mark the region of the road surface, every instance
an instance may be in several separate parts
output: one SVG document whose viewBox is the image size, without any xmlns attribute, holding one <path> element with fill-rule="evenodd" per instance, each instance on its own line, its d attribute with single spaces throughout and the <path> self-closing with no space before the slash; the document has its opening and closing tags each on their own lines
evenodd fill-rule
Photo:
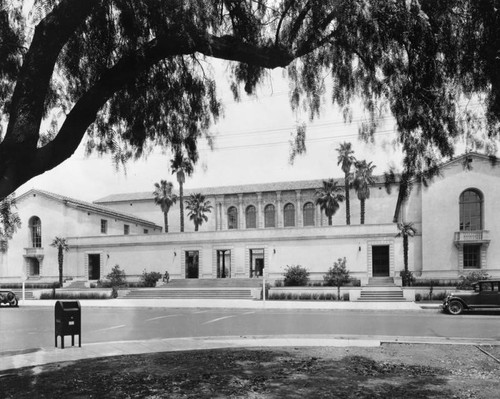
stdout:
<svg viewBox="0 0 500 399">
<path fill-rule="evenodd" d="M 332 310 L 192 309 L 152 308 L 109 308 L 87 307 L 82 309 L 82 343 L 188 337 L 221 336 L 241 336 L 320 335 L 345 336 L 352 335 L 381 336 L 473 338 L 500 340 L 500 312 L 466 314 L 458 316 L 451 316 L 435 310 L 409 311 L 356 311 Z M 54 307 L 0 308 L 0 355 L 4 352 L 37 348 L 46 348 L 54 345 Z M 70 345 L 70 338 L 66 337 L 66 346 Z"/>
</svg>

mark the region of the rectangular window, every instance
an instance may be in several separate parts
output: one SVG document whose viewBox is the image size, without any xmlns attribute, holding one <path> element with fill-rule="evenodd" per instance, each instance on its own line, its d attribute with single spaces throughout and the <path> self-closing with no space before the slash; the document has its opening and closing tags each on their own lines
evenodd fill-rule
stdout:
<svg viewBox="0 0 500 399">
<path fill-rule="evenodd" d="M 149 230 L 148 229 L 144 229 L 143 232 L 144 234 L 148 234 L 149 232 Z"/>
<path fill-rule="evenodd" d="M 130 226 L 126 224 L 124 226 L 124 235 L 129 235 L 130 233 Z"/>
<path fill-rule="evenodd" d="M 101 219 L 101 233 L 103 234 L 107 234 L 108 229 L 108 225 L 107 220 Z"/>
<path fill-rule="evenodd" d="M 463 265 L 464 269 L 471 268 L 480 268 L 481 265 L 480 256 L 481 245 L 465 244 L 463 247 Z"/>
</svg>

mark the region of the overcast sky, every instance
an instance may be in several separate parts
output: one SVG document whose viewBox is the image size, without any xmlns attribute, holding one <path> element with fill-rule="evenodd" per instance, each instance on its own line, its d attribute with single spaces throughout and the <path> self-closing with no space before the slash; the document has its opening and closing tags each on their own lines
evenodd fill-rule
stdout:
<svg viewBox="0 0 500 399">
<path fill-rule="evenodd" d="M 215 150 L 211 151 L 205 142 L 200 142 L 200 159 L 192 176 L 186 179 L 185 188 L 191 188 L 296 180 L 319 179 L 344 176 L 337 162 L 337 153 L 335 149 L 344 141 L 352 142 L 356 158 L 373 161 L 376 166 L 375 173 L 380 174 L 387 170 L 389 165 L 399 166 L 401 158 L 399 151 L 394 149 L 391 143 L 396 137 L 393 121 L 388 116 L 375 136 L 375 144 L 364 144 L 358 140 L 358 126 L 362 115 L 354 115 L 352 124 L 345 124 L 339 111 L 328 105 L 323 109 L 321 118 L 310 123 L 306 113 L 296 115 L 290 110 L 287 81 L 282 78 L 283 70 L 274 70 L 253 98 L 243 95 L 241 101 L 236 104 L 228 89 L 227 78 L 219 71 L 217 80 L 220 96 L 223 100 L 225 116 L 211 129 L 215 136 Z M 58 167 L 30 181 L 17 190 L 18 195 L 31 188 L 42 189 L 84 200 L 91 201 L 113 193 L 152 191 L 154 183 L 162 179 L 171 180 L 177 188 L 176 181 L 169 168 L 170 158 L 158 151 L 150 155 L 147 159 L 128 163 L 125 170 L 116 171 L 110 158 L 97 156 L 85 157 L 81 148 L 71 158 Z M 297 157 L 293 165 L 288 162 L 290 150 L 289 140 L 297 122 L 307 122 L 307 153 Z"/>
</svg>

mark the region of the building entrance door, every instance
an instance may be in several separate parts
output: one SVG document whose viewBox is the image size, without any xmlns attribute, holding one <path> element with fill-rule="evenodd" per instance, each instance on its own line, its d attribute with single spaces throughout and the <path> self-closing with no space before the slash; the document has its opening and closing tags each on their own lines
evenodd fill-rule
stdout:
<svg viewBox="0 0 500 399">
<path fill-rule="evenodd" d="M 230 278 L 231 276 L 231 251 L 229 250 L 217 250 L 217 278 Z"/>
<path fill-rule="evenodd" d="M 89 254 L 88 257 L 88 279 L 91 280 L 99 280 L 101 276 L 99 275 L 101 274 L 100 267 L 100 254 Z"/>
<path fill-rule="evenodd" d="M 265 265 L 264 264 L 264 249 L 251 249 L 250 252 L 250 277 L 262 277 L 263 275 Z"/>
<path fill-rule="evenodd" d="M 388 277 L 390 274 L 390 268 L 389 245 L 381 245 L 379 246 L 372 246 L 372 272 L 373 277 Z"/>
<path fill-rule="evenodd" d="M 185 255 L 186 263 L 185 277 L 188 278 L 199 278 L 199 251 L 186 251 Z"/>
</svg>

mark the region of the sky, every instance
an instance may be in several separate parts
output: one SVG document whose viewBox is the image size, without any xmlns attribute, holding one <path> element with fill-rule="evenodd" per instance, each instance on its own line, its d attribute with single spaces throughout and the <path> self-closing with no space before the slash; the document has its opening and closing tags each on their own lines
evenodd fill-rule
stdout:
<svg viewBox="0 0 500 399">
<path fill-rule="evenodd" d="M 215 149 L 211 151 L 205 141 L 200 141 L 200 159 L 192 176 L 186 179 L 185 188 L 191 189 L 219 186 L 342 177 L 343 173 L 338 165 L 336 148 L 344 141 L 352 143 L 356 158 L 371 161 L 376 165 L 375 174 L 382 174 L 391 166 L 399 166 L 402 153 L 391 144 L 396 138 L 393 120 L 388 116 L 375 135 L 375 144 L 366 144 L 358 140 L 358 129 L 361 115 L 355 113 L 350 124 L 344 123 L 341 112 L 330 105 L 331 101 L 327 97 L 320 117 L 311 123 L 306 113 L 295 114 L 291 111 L 288 93 L 288 84 L 281 69 L 271 71 L 255 96 L 242 95 L 241 101 L 235 102 L 229 90 L 228 80 L 221 67 L 217 67 L 216 78 L 224 109 L 224 117 L 210 129 L 215 138 Z M 41 189 L 87 201 L 93 201 L 108 195 L 118 193 L 153 191 L 155 182 L 165 179 L 173 182 L 177 188 L 177 181 L 169 168 L 170 156 L 156 150 L 145 159 L 128 162 L 125 169 L 116 170 L 110 157 L 84 156 L 83 144 L 72 157 L 59 166 L 31 180 L 18 189 L 15 193 L 20 194 L 32 188 Z M 292 166 L 289 162 L 290 146 L 289 141 L 297 123 L 307 123 L 307 153 L 297 157 Z"/>
</svg>

